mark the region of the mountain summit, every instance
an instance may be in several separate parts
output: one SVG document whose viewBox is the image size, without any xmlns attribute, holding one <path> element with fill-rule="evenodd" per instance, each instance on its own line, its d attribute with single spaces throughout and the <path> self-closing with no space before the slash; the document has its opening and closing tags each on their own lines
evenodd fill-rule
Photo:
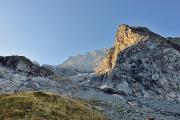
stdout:
<svg viewBox="0 0 180 120">
<path fill-rule="evenodd" d="M 160 98 L 172 100 L 176 100 L 180 101 L 180 89 L 179 91 L 180 85 L 180 47 L 178 43 L 172 41 L 172 39 L 165 38 L 157 34 L 152 32 L 148 29 L 144 27 L 132 27 L 124 24 L 120 25 L 116 34 L 115 43 L 114 47 L 110 49 L 109 53 L 107 55 L 104 59 L 100 66 L 97 68 L 96 72 L 99 78 L 100 85 L 106 86 L 126 95 L 139 96 Z"/>
<path fill-rule="evenodd" d="M 123 24 L 121 25 L 120 25 L 116 34 L 115 42 L 114 47 L 110 49 L 109 53 L 105 59 L 103 61 L 102 65 L 97 68 L 97 70 L 96 70 L 99 75 L 103 74 L 108 73 L 113 69 L 116 63 L 117 57 L 117 55 L 127 48 L 132 46 L 140 42 L 144 41 L 149 38 L 161 38 L 161 36 L 154 33 L 149 30 L 148 28 L 144 27 L 133 27 Z"/>
</svg>

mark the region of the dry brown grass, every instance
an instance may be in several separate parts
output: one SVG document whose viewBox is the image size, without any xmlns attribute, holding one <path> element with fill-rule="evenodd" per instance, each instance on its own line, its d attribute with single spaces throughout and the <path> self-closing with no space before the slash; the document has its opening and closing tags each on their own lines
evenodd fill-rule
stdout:
<svg viewBox="0 0 180 120">
<path fill-rule="evenodd" d="M 38 92 L 23 92 L 25 93 L 8 94 L 0 95 L 0 119 L 13 120 L 19 119 L 32 120 L 106 120 L 105 116 L 98 112 L 89 108 L 87 104 L 83 101 L 77 100 L 67 97 L 48 93 Z"/>
</svg>

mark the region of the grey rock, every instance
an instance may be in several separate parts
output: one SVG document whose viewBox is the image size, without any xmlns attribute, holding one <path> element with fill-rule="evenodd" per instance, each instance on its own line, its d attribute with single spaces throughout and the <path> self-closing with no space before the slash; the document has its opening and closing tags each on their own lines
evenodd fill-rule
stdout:
<svg viewBox="0 0 180 120">
<path fill-rule="evenodd" d="M 52 75 L 55 73 L 51 71 L 51 70 L 44 67 L 38 66 L 40 65 L 35 64 L 32 62 L 31 61 L 31 60 L 23 56 L 8 56 L 4 57 L 0 56 L 0 65 L 2 66 L 10 69 L 13 70 L 18 73 L 19 72 L 26 73 L 27 75 L 40 76 L 47 76 Z"/>
<path fill-rule="evenodd" d="M 98 106 L 93 106 L 94 108 L 95 109 L 99 111 L 103 111 L 103 108 L 102 108 Z"/>
<path fill-rule="evenodd" d="M 145 97 L 158 98 L 170 100 L 175 100 L 180 101 L 180 45 L 174 42 L 170 39 L 165 38 L 159 35 L 152 32 L 148 29 L 143 27 L 131 27 L 127 25 L 121 25 L 118 30 L 116 35 L 115 46 L 109 53 L 102 63 L 96 71 L 99 76 L 98 80 L 99 82 L 98 86 L 102 86 L 105 85 L 109 88 L 116 90 L 114 91 L 119 91 L 131 96 L 141 96 Z"/>
</svg>

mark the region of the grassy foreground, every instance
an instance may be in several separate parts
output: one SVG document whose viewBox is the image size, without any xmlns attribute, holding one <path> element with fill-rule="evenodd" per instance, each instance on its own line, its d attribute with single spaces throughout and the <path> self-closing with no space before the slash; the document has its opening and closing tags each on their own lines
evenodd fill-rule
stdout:
<svg viewBox="0 0 180 120">
<path fill-rule="evenodd" d="M 23 92 L 25 93 L 8 94 L 0 95 L 0 120 L 15 120 L 19 119 L 28 120 L 105 120 L 107 119 L 103 115 L 96 111 L 88 107 L 88 104 L 82 101 L 63 96 L 40 92 Z"/>
</svg>

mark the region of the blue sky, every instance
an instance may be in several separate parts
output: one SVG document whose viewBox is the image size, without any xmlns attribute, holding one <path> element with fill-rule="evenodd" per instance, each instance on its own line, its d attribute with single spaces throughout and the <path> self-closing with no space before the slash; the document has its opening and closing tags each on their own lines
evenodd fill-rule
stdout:
<svg viewBox="0 0 180 120">
<path fill-rule="evenodd" d="M 70 56 L 89 51 L 113 46 L 115 33 L 119 24 L 126 24 L 138 26 L 144 26 L 148 27 L 152 30 L 165 36 L 180 36 L 180 0 L 0 0 L 0 55 L 23 55 L 42 64 L 58 64 Z"/>
</svg>

